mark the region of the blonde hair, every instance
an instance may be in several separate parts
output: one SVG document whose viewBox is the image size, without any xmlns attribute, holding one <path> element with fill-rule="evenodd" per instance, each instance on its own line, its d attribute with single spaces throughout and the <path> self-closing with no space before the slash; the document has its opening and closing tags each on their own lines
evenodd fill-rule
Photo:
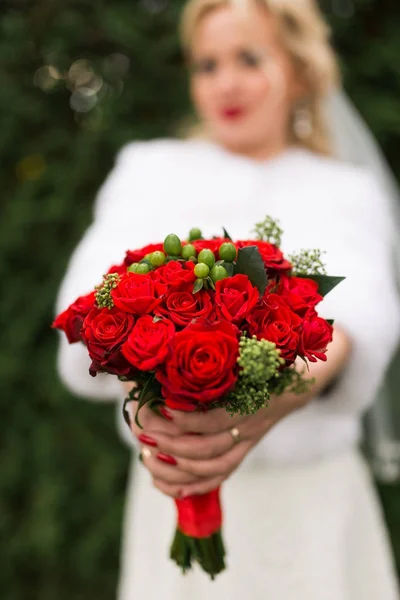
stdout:
<svg viewBox="0 0 400 600">
<path fill-rule="evenodd" d="M 189 0 L 182 14 L 181 27 L 181 41 L 186 58 L 190 61 L 191 45 L 194 32 L 200 20 L 208 13 L 218 8 L 228 5 L 243 9 L 254 3 L 267 9 L 278 19 L 282 41 L 290 57 L 303 77 L 309 92 L 302 105 L 309 109 L 312 125 L 312 133 L 304 138 L 298 137 L 295 130 L 296 106 L 293 107 L 289 130 L 289 140 L 291 145 L 302 146 L 319 154 L 331 154 L 332 150 L 328 124 L 323 109 L 323 102 L 328 93 L 340 84 L 340 75 L 335 53 L 330 43 L 330 30 L 321 13 L 315 0 Z M 204 128 L 198 126 L 192 129 L 192 135 L 204 135 Z"/>
</svg>

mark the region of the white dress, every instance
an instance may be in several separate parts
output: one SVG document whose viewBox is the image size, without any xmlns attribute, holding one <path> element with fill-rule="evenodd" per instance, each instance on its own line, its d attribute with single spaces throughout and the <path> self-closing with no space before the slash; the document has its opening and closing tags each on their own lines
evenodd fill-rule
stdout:
<svg viewBox="0 0 400 600">
<path fill-rule="evenodd" d="M 192 226 L 200 227 L 206 235 L 219 234 L 223 225 L 234 239 L 249 237 L 253 226 L 267 214 L 279 219 L 284 232 L 282 247 L 286 253 L 303 248 L 324 248 L 328 274 L 346 276 L 346 280 L 327 297 L 321 305 L 321 313 L 343 326 L 353 339 L 352 357 L 337 385 L 328 394 L 282 420 L 257 446 L 223 488 L 228 570 L 211 583 L 197 568 L 183 577 L 167 557 L 175 522 L 173 502 L 153 488 L 148 473 L 133 462 L 127 498 L 118 600 L 201 600 L 233 600 L 237 598 L 287 600 L 400 600 L 393 563 L 381 511 L 369 473 L 357 449 L 361 433 L 360 419 L 364 411 L 371 405 L 397 342 L 400 328 L 400 306 L 391 269 L 392 226 L 380 190 L 367 172 L 295 148 L 272 160 L 259 162 L 230 154 L 210 142 L 165 140 L 130 144 L 120 153 L 117 164 L 98 194 L 94 221 L 73 255 L 59 294 L 57 309 L 63 309 L 79 295 L 87 292 L 109 266 L 122 260 L 125 250 L 161 240 L 172 231 L 184 237 Z M 79 395 L 95 399 L 121 399 L 121 388 L 116 378 L 104 375 L 90 378 L 85 348 L 61 341 L 58 363 L 60 375 L 67 385 Z M 132 445 L 130 431 L 122 422 L 120 401 L 117 414 L 124 438 Z"/>
</svg>

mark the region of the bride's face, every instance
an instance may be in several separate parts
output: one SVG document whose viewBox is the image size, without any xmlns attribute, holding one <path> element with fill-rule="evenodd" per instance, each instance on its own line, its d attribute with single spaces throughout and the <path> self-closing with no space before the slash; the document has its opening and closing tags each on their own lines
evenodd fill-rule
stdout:
<svg viewBox="0 0 400 600">
<path fill-rule="evenodd" d="M 212 11 L 204 16 L 197 26 L 193 39 L 191 56 L 192 62 L 191 92 L 193 101 L 199 117 L 205 124 L 213 139 L 232 151 L 251 155 L 264 148 L 270 148 L 272 152 L 280 150 L 287 145 L 288 123 L 294 101 L 301 94 L 301 87 L 295 78 L 293 65 L 280 41 L 275 17 L 266 10 L 255 5 L 244 15 L 228 5 Z"/>
</svg>

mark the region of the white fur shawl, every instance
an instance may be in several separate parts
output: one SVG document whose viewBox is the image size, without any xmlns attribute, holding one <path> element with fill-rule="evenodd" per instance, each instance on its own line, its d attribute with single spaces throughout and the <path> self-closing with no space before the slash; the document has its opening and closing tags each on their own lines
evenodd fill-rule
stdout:
<svg viewBox="0 0 400 600">
<path fill-rule="evenodd" d="M 353 442 L 358 437 L 359 415 L 371 404 L 397 342 L 400 328 L 400 306 L 394 282 L 391 257 L 393 233 L 386 200 L 371 176 L 363 170 L 298 149 L 290 150 L 280 157 L 264 162 L 258 162 L 233 155 L 208 142 L 161 140 L 129 144 L 120 152 L 114 169 L 106 180 L 97 197 L 93 221 L 73 255 L 59 293 L 56 310 L 63 309 L 78 296 L 88 292 L 110 265 L 121 261 L 127 249 L 162 240 L 169 231 L 185 236 L 192 226 L 200 227 L 205 235 L 219 234 L 223 225 L 234 238 L 248 237 L 254 225 L 268 214 L 280 220 L 284 233 L 282 247 L 285 252 L 305 248 L 320 248 L 326 251 L 328 274 L 346 276 L 346 280 L 327 297 L 321 306 L 323 316 L 334 319 L 345 328 L 352 337 L 354 346 L 352 356 L 339 384 L 324 401 L 316 400 L 278 425 L 262 444 L 267 455 L 282 461 L 296 453 L 305 459 Z M 108 376 L 89 377 L 86 350 L 80 345 L 70 346 L 62 339 L 58 360 L 59 372 L 64 382 L 77 394 L 95 399 L 120 397 L 120 385 L 116 378 Z"/>
</svg>

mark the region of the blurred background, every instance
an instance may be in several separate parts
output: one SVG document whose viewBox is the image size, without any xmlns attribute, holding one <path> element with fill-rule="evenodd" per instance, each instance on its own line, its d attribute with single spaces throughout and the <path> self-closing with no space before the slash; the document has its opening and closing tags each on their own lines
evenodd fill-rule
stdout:
<svg viewBox="0 0 400 600">
<path fill-rule="evenodd" d="M 3 0 L 0 4 L 0 268 L 2 287 L 0 298 L 0 395 L 1 399 L 0 512 L 0 587 L 2 600 L 79 600 L 84 599 L 109 600 L 115 597 L 124 493 L 130 452 L 116 435 L 114 406 L 89 403 L 72 397 L 60 385 L 55 369 L 57 337 L 50 327 L 56 293 L 70 254 L 90 220 L 94 196 L 113 163 L 117 151 L 125 142 L 174 134 L 176 126 L 189 110 L 185 74 L 175 31 L 182 0 Z M 376 135 L 397 177 L 400 173 L 400 6 L 397 0 L 324 0 L 321 4 L 333 29 L 335 46 L 341 58 L 346 89 Z M 400 568 L 400 486 L 379 486 Z"/>
</svg>

